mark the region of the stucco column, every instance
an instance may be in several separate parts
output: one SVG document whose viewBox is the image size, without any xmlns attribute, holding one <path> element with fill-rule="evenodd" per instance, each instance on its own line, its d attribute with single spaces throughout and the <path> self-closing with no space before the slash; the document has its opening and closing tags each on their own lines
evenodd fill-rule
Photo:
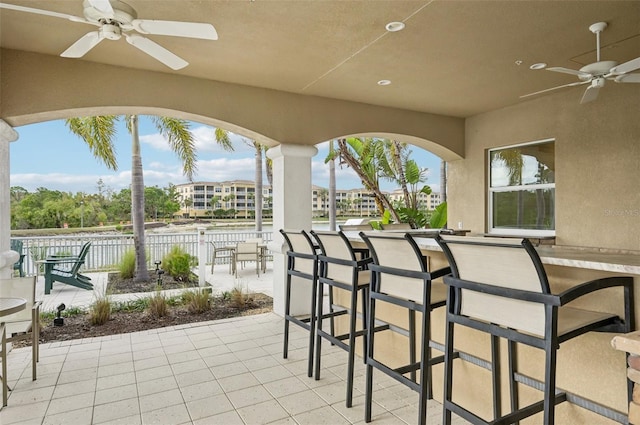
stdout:
<svg viewBox="0 0 640 425">
<path fill-rule="evenodd" d="M 4 121 L 0 119 L 0 278 L 10 278 L 15 255 L 10 250 L 10 238 L 11 234 L 10 223 L 10 150 L 9 143 L 18 139 L 18 133 Z"/>
<path fill-rule="evenodd" d="M 299 229 L 310 230 L 312 222 L 312 206 L 311 158 L 318 153 L 316 147 L 290 144 L 283 144 L 267 150 L 267 156 L 273 161 L 273 240 L 268 248 L 274 253 L 273 272 L 273 311 L 277 314 L 284 316 L 284 300 L 286 276 L 286 245 L 283 238 L 279 232 L 280 229 Z M 291 296 L 291 313 L 297 315 L 310 313 L 309 308 L 311 295 L 309 285 L 294 285 Z"/>
</svg>

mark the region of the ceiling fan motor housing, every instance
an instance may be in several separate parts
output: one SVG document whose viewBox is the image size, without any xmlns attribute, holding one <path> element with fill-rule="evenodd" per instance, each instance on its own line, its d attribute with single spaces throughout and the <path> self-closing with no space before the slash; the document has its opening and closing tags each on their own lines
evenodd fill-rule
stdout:
<svg viewBox="0 0 640 425">
<path fill-rule="evenodd" d="M 113 16 L 108 16 L 103 12 L 94 7 L 86 0 L 84 0 L 83 5 L 84 8 L 83 13 L 86 19 L 91 22 L 98 23 L 116 23 L 120 25 L 122 29 L 129 30 L 133 28 L 132 23 L 133 20 L 137 19 L 137 14 L 133 8 L 127 4 L 116 0 L 110 0 L 113 10 Z"/>
<path fill-rule="evenodd" d="M 100 29 L 100 33 L 101 37 L 111 40 L 119 40 L 122 35 L 120 27 L 118 25 L 110 24 L 103 24 Z"/>
</svg>

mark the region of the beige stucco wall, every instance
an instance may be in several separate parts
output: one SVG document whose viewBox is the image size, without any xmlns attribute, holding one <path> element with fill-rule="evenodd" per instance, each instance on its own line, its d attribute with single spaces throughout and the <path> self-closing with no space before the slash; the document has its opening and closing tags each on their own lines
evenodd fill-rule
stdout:
<svg viewBox="0 0 640 425">
<path fill-rule="evenodd" d="M 448 160 L 460 159 L 464 154 L 464 119 L 458 118 L 285 92 L 163 73 L 111 66 L 33 53 L 2 49 L 0 53 L 0 117 L 13 126 L 68 117 L 103 114 L 149 114 L 173 116 L 221 127 L 253 139 L 268 146 L 284 143 L 312 145 L 336 138 L 354 135 L 369 135 L 397 137 L 431 151 Z"/>
<path fill-rule="evenodd" d="M 583 105 L 578 104 L 582 91 L 578 88 L 533 100 L 514 106 L 466 119 L 466 159 L 449 162 L 449 225 L 463 221 L 464 227 L 476 232 L 486 232 L 486 225 L 486 149 L 549 138 L 556 138 L 556 244 L 621 249 L 640 250 L 640 89 L 639 85 L 609 83 L 602 91 L 597 101 Z"/>
</svg>

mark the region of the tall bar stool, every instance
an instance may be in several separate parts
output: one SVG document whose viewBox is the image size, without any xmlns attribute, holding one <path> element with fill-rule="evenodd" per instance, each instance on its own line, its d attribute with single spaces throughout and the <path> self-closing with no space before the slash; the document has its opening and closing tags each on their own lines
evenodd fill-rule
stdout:
<svg viewBox="0 0 640 425">
<path fill-rule="evenodd" d="M 285 294 L 285 309 L 283 358 L 288 358 L 289 333 L 289 324 L 293 323 L 309 331 L 308 370 L 308 376 L 312 378 L 316 321 L 316 310 L 318 278 L 318 256 L 314 244 L 309 236 L 305 231 L 287 230 L 281 229 L 280 232 L 283 236 L 289 248 L 287 252 L 287 270 Z M 311 286 L 310 315 L 302 318 L 291 315 L 291 286 L 293 277 L 308 280 Z"/>
<path fill-rule="evenodd" d="M 346 395 L 346 407 L 352 407 L 356 337 L 363 337 L 363 354 L 366 349 L 366 317 L 370 272 L 365 268 L 371 262 L 371 258 L 357 259 L 356 254 L 349 241 L 342 231 L 334 232 L 319 232 L 311 231 L 319 245 L 321 252 L 319 256 L 320 272 L 318 291 L 317 317 L 332 318 L 348 314 L 349 322 L 348 332 L 336 336 L 333 331 L 329 333 L 322 329 L 322 320 L 317 321 L 316 332 L 315 379 L 320 380 L 321 358 L 321 342 L 323 338 L 348 352 L 347 384 Z M 329 287 L 330 294 L 336 288 L 345 291 L 349 294 L 349 307 L 342 308 L 336 307 L 334 311 L 324 315 L 322 298 L 325 284 Z M 361 324 L 361 329 L 356 329 L 358 314 L 357 309 L 359 297 L 362 309 Z"/>
<path fill-rule="evenodd" d="M 447 236 L 441 235 L 436 238 L 451 265 L 452 273 L 444 278 L 448 291 L 446 320 L 443 424 L 451 424 L 451 411 L 474 424 L 504 423 L 511 424 L 543 411 L 543 424 L 554 425 L 555 405 L 567 400 L 567 394 L 556 389 L 556 358 L 560 344 L 590 331 L 617 332 L 629 333 L 634 327 L 633 281 L 632 277 L 606 277 L 581 284 L 556 295 L 551 293 L 546 272 L 535 249 L 528 239 L 515 239 Z M 508 353 L 511 412 L 503 416 L 499 405 L 499 379 L 494 375 L 494 420 L 486 421 L 452 400 L 454 348 L 454 323 L 488 333 L 494 338 L 505 338 L 508 343 Z M 543 400 L 520 408 L 518 401 L 518 382 L 527 383 L 517 371 L 516 354 L 517 344 L 523 344 L 545 350 L 545 366 L 544 381 L 533 386 L 543 390 Z M 603 289 L 622 286 L 625 313 L 623 318 L 612 314 L 573 308 L 565 305 L 584 295 Z M 496 344 L 492 344 L 492 368 L 499 370 L 499 355 Z"/>
<path fill-rule="evenodd" d="M 431 331 L 430 314 L 432 310 L 445 306 L 446 294 L 446 286 L 441 282 L 431 282 L 451 272 L 449 267 L 430 272 L 426 258 L 422 254 L 415 240 L 408 234 L 359 233 L 367 245 L 374 262 L 369 265 L 372 275 L 369 297 L 370 301 L 368 321 L 368 348 L 366 354 L 365 422 L 371 422 L 371 409 L 373 394 L 373 368 L 377 369 L 394 379 L 419 393 L 419 412 L 418 423 L 422 425 L 426 423 L 427 400 L 432 398 L 432 384 L 431 371 L 432 365 L 443 361 L 443 355 L 433 359 L 430 346 Z M 399 367 L 390 365 L 376 355 L 376 335 L 381 331 L 395 332 L 408 337 L 407 364 Z M 395 306 L 407 310 L 406 323 L 389 323 L 386 317 L 387 324 L 380 326 L 379 303 Z M 418 333 L 416 315 L 419 315 L 420 327 Z M 420 372 L 420 379 L 418 383 L 416 372 Z"/>
</svg>

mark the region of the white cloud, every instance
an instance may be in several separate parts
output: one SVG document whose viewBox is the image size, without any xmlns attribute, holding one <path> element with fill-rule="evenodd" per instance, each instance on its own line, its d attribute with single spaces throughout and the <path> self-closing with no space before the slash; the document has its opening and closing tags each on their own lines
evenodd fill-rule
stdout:
<svg viewBox="0 0 640 425">
<path fill-rule="evenodd" d="M 197 153 L 218 153 L 227 152 L 215 141 L 215 127 L 201 125 L 190 129 L 193 136 Z M 171 151 L 167 140 L 161 133 L 154 133 L 140 136 L 140 142 L 160 151 Z M 243 140 L 248 140 L 230 131 L 229 137 L 236 153 L 245 152 L 252 150 Z"/>
</svg>

